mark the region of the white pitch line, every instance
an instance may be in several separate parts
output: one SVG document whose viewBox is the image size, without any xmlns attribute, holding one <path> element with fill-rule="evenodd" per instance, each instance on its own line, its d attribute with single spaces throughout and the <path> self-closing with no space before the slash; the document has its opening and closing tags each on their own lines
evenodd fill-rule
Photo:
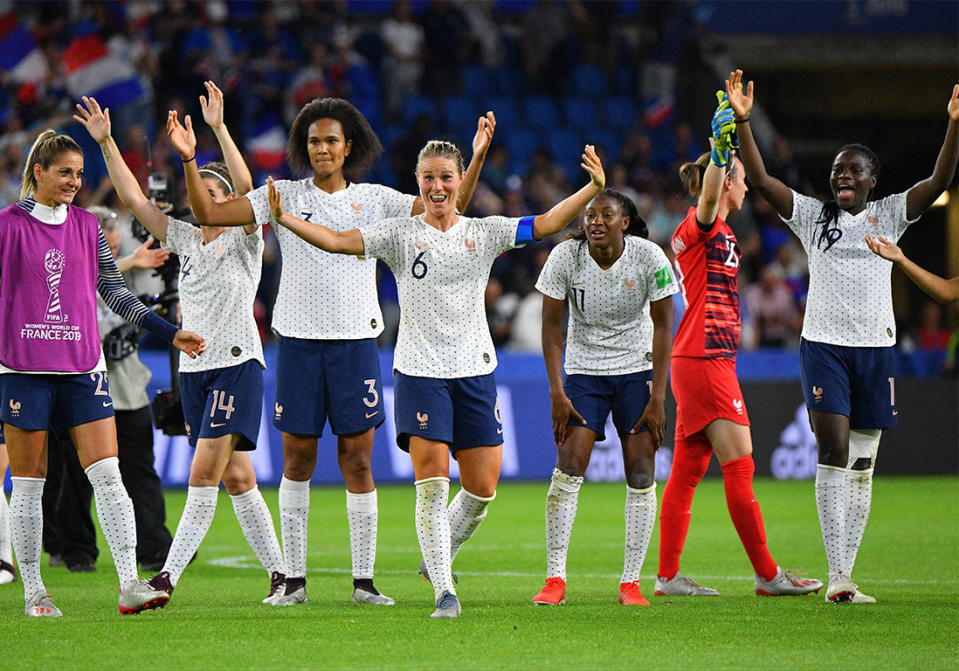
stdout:
<svg viewBox="0 0 959 671">
<path fill-rule="evenodd" d="M 237 556 L 206 560 L 207 565 L 238 569 L 264 570 L 253 556 Z M 482 577 L 498 577 L 532 579 L 532 578 L 543 579 L 543 572 L 487 571 L 457 571 L 457 576 Z M 868 584 L 959 584 L 959 579 L 940 579 L 935 580 L 897 579 L 868 579 Z M 754 576 L 741 576 L 697 575 L 697 579 L 704 582 L 719 581 L 733 582 L 754 581 Z M 324 567 L 308 569 L 308 573 L 322 575 L 335 575 L 350 574 L 352 569 Z M 617 579 L 622 576 L 618 573 L 614 574 L 592 573 L 582 574 L 572 573 L 572 577 L 579 579 Z M 375 572 L 379 575 L 417 575 L 415 567 L 408 570 L 386 569 L 379 569 Z M 653 574 L 640 576 L 644 579 L 653 580 L 657 577 Z"/>
</svg>

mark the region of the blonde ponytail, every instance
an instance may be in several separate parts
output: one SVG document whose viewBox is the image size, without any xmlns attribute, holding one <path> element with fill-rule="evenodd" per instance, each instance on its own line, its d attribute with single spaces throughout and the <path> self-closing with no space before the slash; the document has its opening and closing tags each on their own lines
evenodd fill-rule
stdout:
<svg viewBox="0 0 959 671">
<path fill-rule="evenodd" d="M 83 155 L 83 151 L 77 143 L 68 135 L 59 135 L 52 129 L 46 129 L 38 135 L 29 152 L 22 175 L 20 194 L 20 199 L 25 200 L 33 195 L 36 189 L 36 179 L 34 175 L 33 166 L 39 164 L 43 169 L 47 169 L 62 154 L 66 152 L 74 152 Z"/>
</svg>

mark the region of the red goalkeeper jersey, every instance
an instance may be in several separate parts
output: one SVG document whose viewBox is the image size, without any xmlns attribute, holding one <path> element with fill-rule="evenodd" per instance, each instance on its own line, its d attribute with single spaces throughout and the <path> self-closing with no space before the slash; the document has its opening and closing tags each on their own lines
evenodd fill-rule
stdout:
<svg viewBox="0 0 959 671">
<path fill-rule="evenodd" d="M 735 359 L 738 347 L 740 331 L 740 312 L 737 276 L 741 254 L 734 234 L 727 224 L 718 217 L 709 231 L 703 231 L 696 221 L 696 208 L 692 207 L 671 238 L 671 247 L 675 257 L 674 263 L 686 308 L 675 336 L 672 351 L 673 356 Z"/>
</svg>

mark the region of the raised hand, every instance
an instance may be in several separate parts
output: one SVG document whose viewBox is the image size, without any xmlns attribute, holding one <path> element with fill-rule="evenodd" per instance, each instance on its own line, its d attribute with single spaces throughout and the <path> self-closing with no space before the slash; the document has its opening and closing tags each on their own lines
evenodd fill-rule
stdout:
<svg viewBox="0 0 959 671">
<path fill-rule="evenodd" d="M 155 239 L 151 236 L 132 253 L 130 259 L 132 264 L 131 268 L 144 269 L 156 268 L 162 266 L 170 256 L 170 251 L 162 248 L 150 248 Z"/>
<path fill-rule="evenodd" d="M 895 243 L 877 235 L 875 239 L 867 235 L 865 239 L 867 245 L 872 252 L 881 257 L 895 263 L 902 262 L 905 257 L 900 247 Z"/>
<path fill-rule="evenodd" d="M 281 219 L 284 213 L 280 194 L 271 175 L 267 178 L 268 190 L 268 201 L 271 217 L 276 223 L 281 224 Z"/>
<path fill-rule="evenodd" d="M 726 90 L 730 104 L 736 119 L 741 121 L 749 118 L 753 107 L 754 97 L 754 85 L 752 81 L 749 81 L 744 94 L 742 83 L 742 70 L 737 70 L 731 73 L 729 78 L 726 82 Z"/>
<path fill-rule="evenodd" d="M 204 84 L 208 93 L 208 97 L 201 95 L 199 99 L 204 120 L 209 126 L 215 130 L 224 126 L 223 111 L 223 95 L 220 89 L 211 81 L 205 81 Z"/>
<path fill-rule="evenodd" d="M 168 114 L 168 120 L 166 126 L 167 133 L 174 148 L 180 155 L 183 160 L 187 160 L 195 156 L 196 138 L 192 125 L 192 121 L 190 115 L 185 116 L 185 127 L 179 123 L 177 112 L 171 109 Z"/>
<path fill-rule="evenodd" d="M 951 120 L 959 120 L 959 84 L 955 84 L 953 91 L 947 106 L 947 112 Z"/>
<path fill-rule="evenodd" d="M 581 166 L 590 176 L 592 184 L 601 190 L 605 185 L 605 173 L 601 161 L 598 156 L 593 145 L 585 145 Z"/>
<path fill-rule="evenodd" d="M 84 126 L 91 136 L 98 144 L 107 140 L 111 134 L 111 123 L 109 115 L 109 108 L 101 109 L 95 98 L 83 96 L 82 98 L 83 104 L 75 104 L 79 114 L 74 114 L 73 117 L 77 122 Z"/>
<path fill-rule="evenodd" d="M 496 122 L 493 111 L 489 111 L 485 115 L 480 117 L 478 121 L 478 128 L 473 140 L 472 147 L 474 155 L 485 155 L 490 145 L 495 130 Z"/>
<path fill-rule="evenodd" d="M 195 333 L 181 329 L 176 332 L 173 343 L 174 347 L 185 353 L 192 359 L 194 359 L 205 351 L 206 347 L 206 343 L 204 339 Z"/>
</svg>

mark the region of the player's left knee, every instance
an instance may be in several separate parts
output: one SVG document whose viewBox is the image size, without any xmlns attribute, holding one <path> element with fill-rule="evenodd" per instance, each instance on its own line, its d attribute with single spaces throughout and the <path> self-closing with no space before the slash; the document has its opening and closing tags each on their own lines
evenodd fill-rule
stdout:
<svg viewBox="0 0 959 671">
<path fill-rule="evenodd" d="M 859 471 L 868 470 L 874 467 L 882 432 L 878 429 L 870 430 L 855 430 L 850 430 L 847 468 Z"/>
<path fill-rule="evenodd" d="M 652 473 L 641 471 L 637 471 L 633 472 L 628 472 L 626 477 L 628 486 L 638 490 L 646 490 L 653 486 L 655 481 Z"/>
</svg>

